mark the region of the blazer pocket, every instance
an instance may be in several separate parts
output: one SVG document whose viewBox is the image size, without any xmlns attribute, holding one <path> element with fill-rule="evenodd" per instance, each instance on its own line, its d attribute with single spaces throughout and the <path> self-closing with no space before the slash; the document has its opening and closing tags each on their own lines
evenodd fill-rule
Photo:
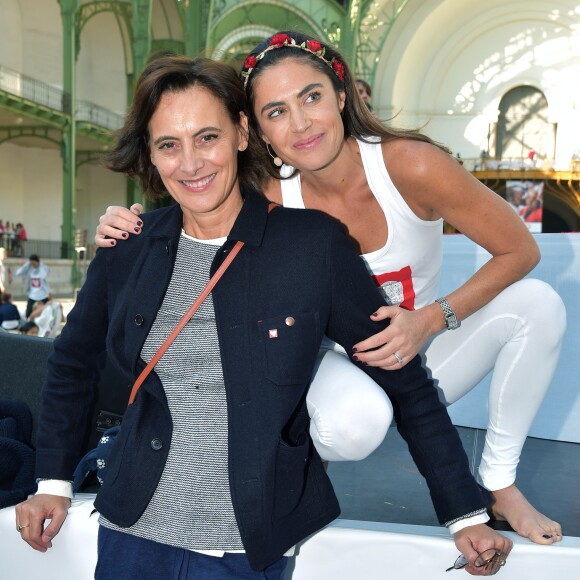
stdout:
<svg viewBox="0 0 580 580">
<path fill-rule="evenodd" d="M 276 385 L 292 385 L 309 383 L 320 344 L 321 337 L 318 331 L 319 325 L 318 314 L 313 312 L 303 313 L 289 313 L 288 314 L 259 321 L 257 324 L 264 355 L 265 376 Z"/>
<path fill-rule="evenodd" d="M 297 446 L 290 446 L 283 441 L 279 443 L 276 461 L 273 519 L 279 519 L 291 513 L 298 505 L 303 495 L 306 479 L 306 475 L 311 449 L 310 438 L 305 435 Z"/>
</svg>

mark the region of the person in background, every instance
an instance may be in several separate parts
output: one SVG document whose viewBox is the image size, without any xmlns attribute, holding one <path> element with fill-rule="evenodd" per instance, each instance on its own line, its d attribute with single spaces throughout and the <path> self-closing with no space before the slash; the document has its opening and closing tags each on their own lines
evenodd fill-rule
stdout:
<svg viewBox="0 0 580 580">
<path fill-rule="evenodd" d="M 39 337 L 55 338 L 57 336 L 60 326 L 64 319 L 62 304 L 55 302 L 50 295 L 48 302 L 37 302 L 34 306 L 32 311 L 29 317 L 29 321 L 34 321 L 39 330 Z"/>
<path fill-rule="evenodd" d="M 506 191 L 506 200 L 509 205 L 514 209 L 518 216 L 521 216 L 521 210 L 525 207 L 524 196 L 524 188 L 522 183 L 518 182 L 507 186 Z"/>
<path fill-rule="evenodd" d="M 17 223 L 15 230 L 15 234 L 14 255 L 18 257 L 24 256 L 25 243 L 27 240 L 27 233 L 25 228 L 22 223 Z"/>
<path fill-rule="evenodd" d="M 279 32 L 260 43 L 246 58 L 241 74 L 250 103 L 250 121 L 272 159 L 267 167 L 271 178 L 264 191 L 269 199 L 288 207 L 319 209 L 342 221 L 389 304 L 374 315 L 373 320 L 391 319 L 388 328 L 353 346 L 359 366 L 376 366 L 395 372 L 420 354 L 436 382 L 443 403 L 450 405 L 473 389 L 489 372 L 493 372 L 488 401 L 488 426 L 479 475 L 495 499 L 490 511 L 494 518 L 506 521 L 521 535 L 539 544 L 551 544 L 562 539 L 561 525 L 532 507 L 516 485 L 516 470 L 526 437 L 556 370 L 566 324 L 566 310 L 560 297 L 546 282 L 524 278 L 540 260 L 539 248 L 525 225 L 507 203 L 462 167 L 449 151 L 418 131 L 397 129 L 380 123 L 365 106 L 346 62 L 334 48 L 299 32 Z M 391 421 L 371 414 L 384 394 L 330 342 L 325 342 L 325 353 L 308 392 L 312 436 L 319 453 L 331 461 L 363 459 L 380 444 Z M 444 220 L 491 254 L 491 259 L 462 285 L 445 296 L 437 296 L 442 260 Z M 95 239 L 98 246 L 111 247 L 132 234 L 141 232 L 138 206 L 131 210 L 111 206 L 101 220 Z"/>
<path fill-rule="evenodd" d="M 371 100 L 372 92 L 370 85 L 367 81 L 360 78 L 356 80 L 356 84 L 358 91 L 359 95 L 370 111 L 373 111 Z"/>
<path fill-rule="evenodd" d="M 28 321 L 21 325 L 18 331 L 22 334 L 32 336 L 38 336 L 39 332 L 39 328 L 35 323 L 31 321 Z"/>
<path fill-rule="evenodd" d="M 0 245 L 0 293 L 4 293 L 6 289 L 6 270 L 5 266 L 6 254 L 6 249 Z"/>
<path fill-rule="evenodd" d="M 0 294 L 0 325 L 6 330 L 14 330 L 19 327 L 21 320 L 21 316 L 16 306 L 12 302 L 12 294 L 4 292 Z"/>
<path fill-rule="evenodd" d="M 248 106 L 242 84 L 230 66 L 207 59 L 172 56 L 150 61 L 137 83 L 132 105 L 109 158 L 109 168 L 139 178 L 141 186 L 155 200 L 170 195 L 176 203 L 142 216 L 148 233 L 95 256 L 80 294 L 49 360 L 37 435 L 37 494 L 16 507 L 16 525 L 24 540 L 40 552 L 49 549 L 68 512 L 72 476 L 90 423 L 81 410 L 90 408 L 98 356 L 105 348 L 125 375 L 134 378 L 156 352 L 238 240 L 246 243 L 214 289 L 155 366 L 124 415 L 119 435 L 111 450 L 107 475 L 94 503 L 100 515 L 96 580 L 175 578 L 176 564 L 181 578 L 282 579 L 289 549 L 339 516 L 339 506 L 321 460 L 310 439 L 306 395 L 324 332 L 352 353 L 352 345 L 388 323 L 372 321 L 370 314 L 385 303 L 341 224 L 320 212 L 275 207 L 271 212 L 259 188 L 264 181 L 264 151 L 248 123 Z M 461 441 L 418 356 L 393 373 L 366 365 L 364 369 L 391 397 L 399 429 L 429 487 L 440 521 L 465 523 L 454 539 L 479 576 L 497 571 L 505 563 L 512 541 L 481 523 L 471 522 L 474 513 L 483 513 L 490 498 L 473 480 Z M 478 554 L 490 550 L 493 554 L 486 570 L 475 567 Z"/>
<path fill-rule="evenodd" d="M 47 280 L 49 273 L 49 269 L 40 259 L 38 255 L 33 254 L 29 256 L 28 261 L 16 271 L 16 276 L 22 276 L 26 278 L 26 290 L 28 298 L 25 315 L 28 319 L 36 302 L 48 303 L 50 292 L 50 287 Z"/>
<path fill-rule="evenodd" d="M 13 256 L 13 250 L 15 238 L 15 234 L 13 224 L 6 222 L 4 233 L 5 246 L 7 251 L 7 256 Z"/>
</svg>

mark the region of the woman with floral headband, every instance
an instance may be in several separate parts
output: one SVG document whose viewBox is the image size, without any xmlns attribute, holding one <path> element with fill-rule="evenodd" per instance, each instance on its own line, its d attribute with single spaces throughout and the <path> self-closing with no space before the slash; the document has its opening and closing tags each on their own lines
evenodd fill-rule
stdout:
<svg viewBox="0 0 580 580">
<path fill-rule="evenodd" d="M 287 206 L 323 210 L 343 222 L 389 305 L 373 315 L 374 320 L 391 319 L 387 329 L 354 346 L 358 363 L 393 370 L 403 367 L 419 352 L 439 386 L 441 399 L 449 405 L 470 391 L 488 372 L 494 371 L 489 396 L 489 422 L 480 470 L 482 481 L 495 497 L 491 516 L 508 521 L 515 531 L 537 543 L 550 544 L 561 539 L 561 526 L 533 508 L 515 485 L 516 468 L 525 439 L 554 373 L 566 324 L 564 304 L 550 286 L 538 280 L 521 280 L 537 263 L 541 255 L 533 238 L 509 206 L 461 167 L 448 151 L 417 131 L 387 128 L 372 115 L 359 97 L 353 76 L 338 51 L 298 32 L 281 32 L 260 43 L 246 59 L 241 74 L 250 103 L 253 127 L 261 136 L 274 162 L 267 168 L 272 178 L 264 189 L 268 198 Z M 312 436 L 322 457 L 331 460 L 362 458 L 376 447 L 389 427 L 378 401 L 383 395 L 343 356 L 329 349 L 323 358 L 308 393 Z M 491 259 L 462 285 L 446 297 L 436 297 L 442 258 L 442 230 L 443 218 L 491 254 Z M 140 229 L 139 206 L 132 211 L 111 206 L 97 229 L 96 244 L 106 247 Z"/>
</svg>

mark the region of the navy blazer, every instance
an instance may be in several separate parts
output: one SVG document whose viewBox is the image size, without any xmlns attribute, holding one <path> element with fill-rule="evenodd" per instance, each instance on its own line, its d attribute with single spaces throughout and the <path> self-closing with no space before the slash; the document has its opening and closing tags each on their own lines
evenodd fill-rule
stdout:
<svg viewBox="0 0 580 580">
<path fill-rule="evenodd" d="M 266 200 L 256 192 L 245 191 L 243 207 L 227 240 L 214 259 L 213 272 L 238 239 L 246 244 L 213 291 L 213 297 L 228 406 L 230 492 L 243 544 L 252 567 L 260 570 L 282 556 L 285 551 L 338 516 L 339 507 L 331 485 L 309 435 L 309 419 L 304 401 L 323 334 L 351 351 L 352 346 L 385 326 L 371 321 L 370 314 L 385 303 L 339 222 L 318 211 L 277 208 L 268 215 Z M 111 249 L 98 251 L 89 268 L 87 279 L 50 358 L 38 430 L 37 477 L 70 480 L 79 459 L 88 427 L 99 353 L 105 349 L 132 382 L 146 365 L 139 356 L 171 278 L 183 217 L 179 205 L 143 214 L 143 233 Z M 398 427 L 427 483 L 440 521 L 446 522 L 483 508 L 491 499 L 474 483 L 460 439 L 417 356 L 402 369 L 388 372 L 366 366 L 362 369 L 384 388 L 392 402 Z M 163 388 L 154 371 L 143 384 L 136 400 L 125 412 L 121 432 L 111 452 L 108 475 L 94 504 L 109 521 L 126 528 L 137 521 L 150 500 L 164 468 L 172 435 L 172 422 Z"/>
</svg>

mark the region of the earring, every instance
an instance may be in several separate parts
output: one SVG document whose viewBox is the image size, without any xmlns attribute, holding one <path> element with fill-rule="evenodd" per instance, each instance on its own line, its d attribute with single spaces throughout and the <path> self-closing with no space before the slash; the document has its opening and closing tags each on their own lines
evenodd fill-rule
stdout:
<svg viewBox="0 0 580 580">
<path fill-rule="evenodd" d="M 280 157 L 274 155 L 272 152 L 269 144 L 265 144 L 267 145 L 267 150 L 269 154 L 272 158 L 274 163 L 277 167 L 281 167 L 283 163 L 283 162 Z"/>
<path fill-rule="evenodd" d="M 295 168 L 289 165 L 283 164 L 280 168 L 280 177 L 285 178 L 292 176 L 295 171 Z"/>
</svg>

